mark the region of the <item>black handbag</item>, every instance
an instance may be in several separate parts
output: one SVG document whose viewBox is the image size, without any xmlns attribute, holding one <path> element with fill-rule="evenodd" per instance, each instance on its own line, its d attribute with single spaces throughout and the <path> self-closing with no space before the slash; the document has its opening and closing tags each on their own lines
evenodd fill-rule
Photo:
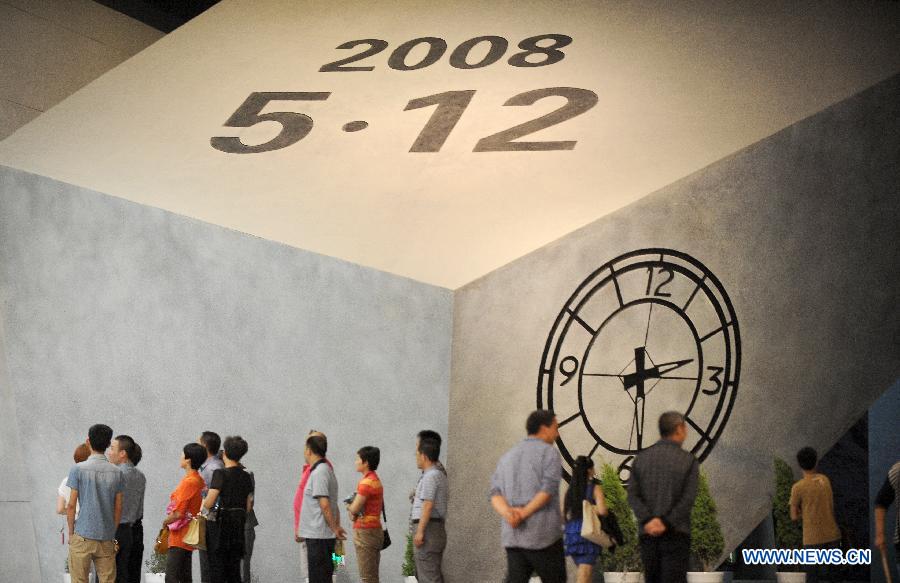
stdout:
<svg viewBox="0 0 900 583">
<path fill-rule="evenodd" d="M 384 518 L 385 526 L 383 533 L 383 539 L 382 550 L 387 549 L 392 543 L 387 526 L 387 521 L 386 514 L 384 506 L 384 501 L 383 503 L 382 514 Z"/>
</svg>

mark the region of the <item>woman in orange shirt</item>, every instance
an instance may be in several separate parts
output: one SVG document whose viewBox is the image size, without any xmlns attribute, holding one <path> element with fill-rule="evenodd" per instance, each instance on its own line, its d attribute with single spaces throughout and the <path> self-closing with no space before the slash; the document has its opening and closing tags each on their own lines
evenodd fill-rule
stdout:
<svg viewBox="0 0 900 583">
<path fill-rule="evenodd" d="M 206 448 L 196 443 L 189 443 L 183 447 L 183 455 L 180 461 L 180 467 L 185 470 L 185 475 L 171 495 L 169 509 L 162 526 L 170 528 L 165 578 L 166 583 L 192 583 L 191 562 L 193 547 L 187 544 L 183 540 L 188 530 L 187 526 L 191 516 L 199 514 L 202 500 L 201 492 L 206 486 L 198 470 L 207 457 Z"/>
<path fill-rule="evenodd" d="M 355 465 L 357 471 L 363 476 L 358 485 L 356 494 L 348 507 L 348 511 L 354 527 L 354 540 L 361 583 L 379 583 L 379 567 L 384 535 L 380 518 L 383 511 L 383 491 L 382 484 L 375 471 L 378 467 L 380 460 L 380 451 L 378 447 L 366 446 L 358 450 Z"/>
</svg>

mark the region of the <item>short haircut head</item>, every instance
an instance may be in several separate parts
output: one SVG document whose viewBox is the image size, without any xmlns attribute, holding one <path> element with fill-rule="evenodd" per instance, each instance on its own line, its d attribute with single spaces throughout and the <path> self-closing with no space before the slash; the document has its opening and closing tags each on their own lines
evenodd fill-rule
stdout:
<svg viewBox="0 0 900 583">
<path fill-rule="evenodd" d="M 797 460 L 799 465 L 803 470 L 810 471 L 816 468 L 818 458 L 816 450 L 810 447 L 803 447 L 797 454 Z"/>
<path fill-rule="evenodd" d="M 433 462 L 437 461 L 439 457 L 441 447 L 441 443 L 439 440 L 429 437 L 419 439 L 418 451 L 424 455 L 428 459 Z"/>
<path fill-rule="evenodd" d="M 207 452 L 203 445 L 195 443 L 187 443 L 183 449 L 184 457 L 190 461 L 191 468 L 195 470 L 199 469 L 202 464 L 207 460 Z"/>
<path fill-rule="evenodd" d="M 115 437 L 115 441 L 116 440 L 120 449 L 125 451 L 128 459 L 133 464 L 133 459 L 134 451 L 136 444 L 132 437 L 125 435 L 120 435 Z"/>
<path fill-rule="evenodd" d="M 325 457 L 327 452 L 327 442 L 324 436 L 314 434 L 309 436 L 306 441 L 306 445 L 310 450 L 314 454 L 321 457 Z"/>
<path fill-rule="evenodd" d="M 321 437 L 325 442 L 325 446 L 327 450 L 327 437 L 323 432 L 313 429 L 309 431 L 308 436 L 317 435 Z"/>
<path fill-rule="evenodd" d="M 205 431 L 201 434 L 200 441 L 208 452 L 208 455 L 213 455 L 217 454 L 221 446 L 221 438 L 217 433 L 210 431 Z"/>
<path fill-rule="evenodd" d="M 685 419 L 682 413 L 674 411 L 669 411 L 664 413 L 659 417 L 658 424 L 660 436 L 666 438 L 674 434 L 680 426 L 685 423 Z"/>
<path fill-rule="evenodd" d="M 136 467 L 140 462 L 142 458 L 142 450 L 141 446 L 135 442 L 132 454 L 129 458 L 131 462 Z"/>
<path fill-rule="evenodd" d="M 84 461 L 88 459 L 91 454 L 91 448 L 84 443 L 80 443 L 75 449 L 73 453 L 73 458 L 76 464 Z"/>
<path fill-rule="evenodd" d="M 373 446 L 364 446 L 358 450 L 357 455 L 359 456 L 360 460 L 368 464 L 370 470 L 377 470 L 380 462 L 380 449 Z"/>
<path fill-rule="evenodd" d="M 227 457 L 233 461 L 238 462 L 248 452 L 248 443 L 240 436 L 228 436 L 224 441 L 223 447 Z"/>
<path fill-rule="evenodd" d="M 533 435 L 537 434 L 542 426 L 550 427 L 553 423 L 555 415 L 551 410 L 534 410 L 528 417 L 526 421 L 526 430 L 528 435 Z"/>
<path fill-rule="evenodd" d="M 92 451 L 104 452 L 110 446 L 113 435 L 112 429 L 108 426 L 104 424 L 95 424 L 89 428 L 88 437 Z"/>
<path fill-rule="evenodd" d="M 435 431 L 426 429 L 421 431 L 417 435 L 417 439 L 421 440 L 425 438 L 429 438 L 437 441 L 440 446 L 442 443 L 442 439 L 439 433 Z"/>
</svg>

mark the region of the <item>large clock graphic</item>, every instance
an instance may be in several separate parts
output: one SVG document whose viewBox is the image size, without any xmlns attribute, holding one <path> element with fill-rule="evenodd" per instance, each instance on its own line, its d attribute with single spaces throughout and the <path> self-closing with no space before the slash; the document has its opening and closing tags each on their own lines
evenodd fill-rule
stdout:
<svg viewBox="0 0 900 583">
<path fill-rule="evenodd" d="M 561 429 L 557 444 L 565 461 L 571 466 L 578 455 L 597 455 L 618 468 L 621 479 L 628 480 L 634 455 L 658 440 L 657 419 L 662 412 L 674 410 L 684 414 L 690 430 L 685 446 L 702 461 L 708 456 L 725 427 L 737 396 L 740 366 L 740 338 L 738 322 L 731 301 L 719 279 L 697 259 L 677 250 L 654 248 L 628 252 L 599 267 L 579 285 L 558 314 L 544 348 L 537 391 L 537 406 L 555 411 Z"/>
</svg>

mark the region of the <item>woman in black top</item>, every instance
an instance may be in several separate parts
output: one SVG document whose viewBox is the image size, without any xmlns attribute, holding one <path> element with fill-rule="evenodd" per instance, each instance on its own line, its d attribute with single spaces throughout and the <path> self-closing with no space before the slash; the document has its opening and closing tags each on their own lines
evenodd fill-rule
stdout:
<svg viewBox="0 0 900 583">
<path fill-rule="evenodd" d="M 211 583 L 241 583 L 240 563 L 245 551 L 244 527 L 248 511 L 252 510 L 254 485 L 252 476 L 242 468 L 239 462 L 248 449 L 248 443 L 239 436 L 230 436 L 225 439 L 223 446 L 224 451 L 223 460 L 226 468 L 214 471 L 208 494 L 203 503 L 204 509 L 211 510 L 216 520 L 207 521 L 207 548 L 209 555 L 211 578 Z"/>
</svg>

